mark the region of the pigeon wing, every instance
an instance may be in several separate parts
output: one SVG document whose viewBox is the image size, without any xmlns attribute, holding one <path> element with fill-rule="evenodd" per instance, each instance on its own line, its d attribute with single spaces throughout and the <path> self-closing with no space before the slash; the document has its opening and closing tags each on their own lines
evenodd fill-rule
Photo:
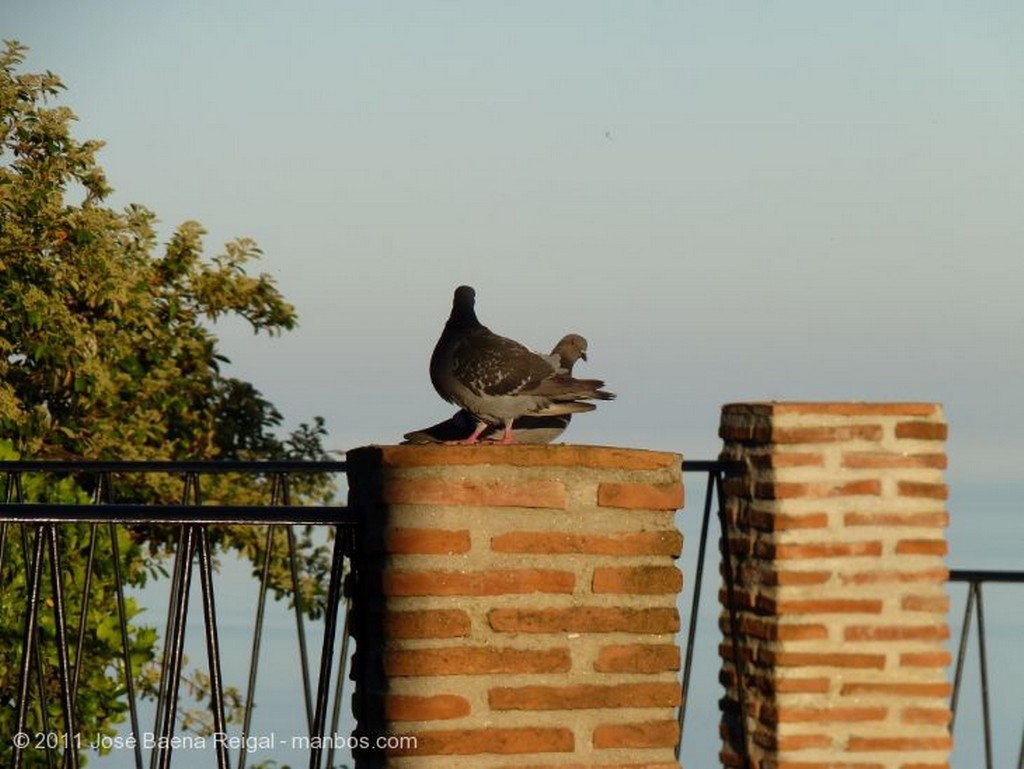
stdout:
<svg viewBox="0 0 1024 769">
<path fill-rule="evenodd" d="M 476 394 L 492 396 L 514 395 L 537 386 L 546 378 L 555 374 L 555 369 L 547 360 L 515 341 L 484 330 L 479 333 L 468 334 L 454 352 L 452 372 L 455 378 Z"/>
</svg>

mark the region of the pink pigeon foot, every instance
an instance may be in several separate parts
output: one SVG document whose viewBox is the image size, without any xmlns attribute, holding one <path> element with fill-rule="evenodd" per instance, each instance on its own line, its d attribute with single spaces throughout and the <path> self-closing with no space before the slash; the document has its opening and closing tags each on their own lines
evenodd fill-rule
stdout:
<svg viewBox="0 0 1024 769">
<path fill-rule="evenodd" d="M 446 441 L 446 445 L 473 445 L 479 443 L 479 436 L 487 429 L 487 422 L 479 421 L 473 433 L 465 439 L 458 440 Z"/>
</svg>

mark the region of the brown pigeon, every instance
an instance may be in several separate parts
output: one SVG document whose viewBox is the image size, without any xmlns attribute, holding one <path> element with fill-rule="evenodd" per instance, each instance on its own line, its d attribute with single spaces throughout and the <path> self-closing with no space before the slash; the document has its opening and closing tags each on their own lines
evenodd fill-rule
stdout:
<svg viewBox="0 0 1024 769">
<path fill-rule="evenodd" d="M 404 434 L 404 443 L 415 444 L 446 443 L 457 441 L 471 435 L 476 425 L 476 419 L 465 409 L 461 409 L 450 418 L 426 428 Z M 528 444 L 544 444 L 553 442 L 564 432 L 571 418 L 571 414 L 550 416 L 524 416 L 513 420 L 512 437 L 514 442 Z M 574 365 L 578 359 L 587 360 L 587 340 L 578 334 L 567 334 L 555 346 L 547 357 L 560 373 L 571 374 Z M 480 440 L 495 439 L 499 433 L 499 428 L 489 425 L 479 436 Z"/>
<path fill-rule="evenodd" d="M 614 394 L 601 389 L 604 381 L 590 379 L 582 380 L 560 372 L 550 358 L 535 353 L 516 341 L 493 333 L 478 321 L 475 311 L 475 292 L 470 286 L 460 286 L 455 290 L 451 314 L 435 347 L 430 362 L 430 376 L 436 391 L 447 401 L 455 403 L 470 413 L 476 420 L 475 430 L 462 443 L 476 443 L 489 425 L 504 425 L 501 443 L 512 443 L 512 421 L 521 416 L 559 416 L 596 409 L 596 405 L 587 401 L 614 399 Z"/>
</svg>

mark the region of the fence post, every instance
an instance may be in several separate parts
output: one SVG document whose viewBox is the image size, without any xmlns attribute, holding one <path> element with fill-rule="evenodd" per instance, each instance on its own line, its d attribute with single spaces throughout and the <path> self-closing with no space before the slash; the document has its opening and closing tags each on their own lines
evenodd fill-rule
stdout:
<svg viewBox="0 0 1024 769">
<path fill-rule="evenodd" d="M 355 752 L 358 767 L 540 767 L 603 765 L 652 769 L 675 769 L 674 749 L 679 728 L 674 715 L 680 700 L 677 598 L 683 578 L 675 563 L 683 544 L 673 516 L 684 500 L 679 454 L 587 446 L 483 446 L 371 446 L 347 453 L 351 503 L 363 509 L 366 521 L 357 559 L 354 618 L 357 735 L 370 749 Z M 381 737 L 389 747 L 375 749 Z"/>
<path fill-rule="evenodd" d="M 944 528 L 947 524 L 944 447 L 947 430 L 940 405 L 924 403 L 742 403 L 723 406 L 720 433 L 725 442 L 722 459 L 741 462 L 746 471 L 726 482 L 724 500 L 725 543 L 735 584 L 722 590 L 722 681 L 728 691 L 722 702 L 722 759 L 725 766 L 782 769 L 831 766 L 853 769 L 948 768 L 951 740 L 948 733 L 950 685 L 944 668 L 949 664 Z"/>
</svg>

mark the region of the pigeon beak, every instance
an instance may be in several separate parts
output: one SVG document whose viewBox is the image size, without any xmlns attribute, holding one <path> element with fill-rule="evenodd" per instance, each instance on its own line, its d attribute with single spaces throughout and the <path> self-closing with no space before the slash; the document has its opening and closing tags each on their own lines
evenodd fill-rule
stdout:
<svg viewBox="0 0 1024 769">
<path fill-rule="evenodd" d="M 580 356 L 581 359 L 585 361 L 587 361 L 587 356 L 585 351 L 581 351 Z"/>
</svg>

